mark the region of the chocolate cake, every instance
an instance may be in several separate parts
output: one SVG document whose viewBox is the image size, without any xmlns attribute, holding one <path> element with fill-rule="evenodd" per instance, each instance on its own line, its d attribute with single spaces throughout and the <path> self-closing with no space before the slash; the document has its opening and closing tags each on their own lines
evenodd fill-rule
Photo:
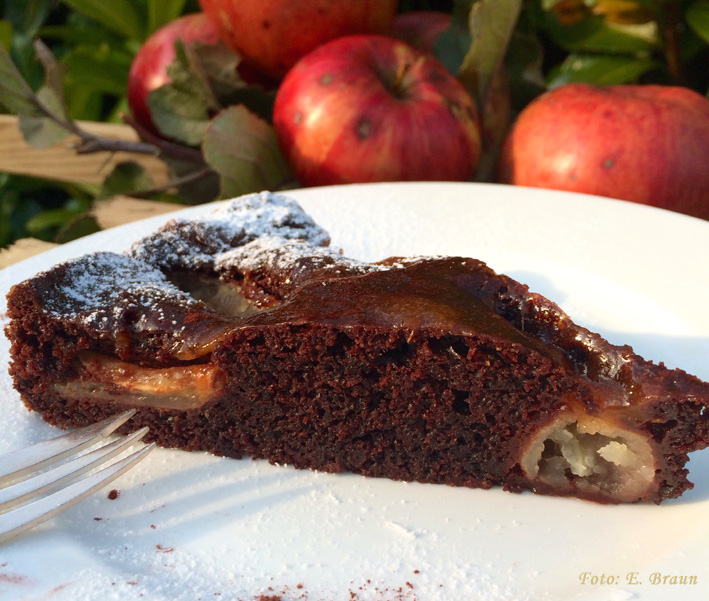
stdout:
<svg viewBox="0 0 709 601">
<path fill-rule="evenodd" d="M 660 502 L 692 487 L 684 467 L 690 453 L 709 443 L 709 385 L 692 376 L 643 359 L 626 346 L 614 346 L 597 334 L 575 324 L 557 305 L 475 259 L 456 257 L 391 258 L 375 264 L 355 261 L 330 248 L 328 236 L 294 201 L 279 195 L 264 193 L 238 198 L 200 220 L 174 220 L 121 254 L 100 252 L 69 261 L 15 286 L 8 295 L 12 349 L 11 375 L 27 407 L 60 427 L 80 426 L 134 406 L 139 411 L 129 427 L 150 426 L 150 438 L 167 447 L 204 451 L 235 458 L 248 455 L 303 468 L 413 481 L 573 496 L 600 502 Z"/>
</svg>

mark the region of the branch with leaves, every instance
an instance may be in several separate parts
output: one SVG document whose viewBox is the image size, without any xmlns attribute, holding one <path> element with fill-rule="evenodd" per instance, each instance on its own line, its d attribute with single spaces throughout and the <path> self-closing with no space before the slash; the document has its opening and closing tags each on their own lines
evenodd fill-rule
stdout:
<svg viewBox="0 0 709 601">
<path fill-rule="evenodd" d="M 79 139 L 74 151 L 80 154 L 104 151 L 155 155 L 167 164 L 171 180 L 166 187 L 153 185 L 149 174 L 136 165 L 121 165 L 107 178 L 102 195 L 120 192 L 148 198 L 175 189 L 183 199 L 200 202 L 266 188 L 277 189 L 296 185 L 279 149 L 270 119 L 275 92 L 245 83 L 238 74 L 239 57 L 224 46 L 176 45 L 176 59 L 168 71 L 172 82 L 154 91 L 149 99 L 152 116 L 163 136 L 146 130 L 128 116 L 123 119 L 137 131 L 141 141 L 107 139 L 85 131 L 73 117 L 64 96 L 68 66 L 59 62 L 42 42 L 35 42 L 34 49 L 45 74 L 36 92 L 0 46 L 0 97 L 7 110 L 19 116 L 20 127 L 28 143 L 40 149 L 58 143 L 71 133 Z M 476 99 L 481 115 L 496 102 L 494 86 L 497 75 L 503 71 L 511 90 L 513 110 L 519 110 L 544 90 L 575 81 L 603 84 L 640 83 L 644 78 L 658 83 L 682 83 L 706 93 L 709 75 L 691 67 L 694 63 L 709 60 L 709 0 L 454 0 L 451 27 L 436 40 L 435 54 Z M 185 6 L 184 0 L 146 0 L 148 29 L 144 28 L 138 0 L 124 0 L 107 6 L 103 0 L 64 0 L 69 6 L 110 30 L 110 35 L 124 35 L 140 41 L 166 19 L 157 9 L 169 5 L 170 18 L 176 18 Z M 503 130 L 499 129 L 494 140 L 486 140 L 487 149 L 477 179 L 488 180 Z M 59 35 L 77 35 L 63 29 Z"/>
<path fill-rule="evenodd" d="M 137 163 L 121 164 L 106 178 L 100 198 L 120 193 L 141 197 L 149 197 L 174 188 L 194 202 L 202 202 L 268 188 L 276 189 L 289 185 L 290 172 L 281 154 L 272 127 L 264 117 L 270 115 L 273 102 L 272 93 L 244 83 L 236 70 L 239 57 L 221 45 L 216 46 L 176 44 L 176 60 L 169 70 L 171 82 L 151 94 L 150 102 L 155 120 L 164 136 L 155 135 L 125 115 L 125 121 L 138 132 L 142 141 L 128 141 L 98 136 L 82 128 L 70 115 L 63 100 L 63 69 L 43 43 L 37 39 L 34 47 L 46 74 L 42 85 L 36 93 L 23 77 L 6 51 L 0 45 L 0 91 L 5 107 L 19 116 L 19 125 L 27 143 L 37 148 L 45 148 L 61 142 L 71 134 L 79 139 L 74 149 L 79 154 L 109 151 L 156 155 L 167 164 L 171 177 L 165 186 L 155 187 L 149 174 Z"/>
</svg>

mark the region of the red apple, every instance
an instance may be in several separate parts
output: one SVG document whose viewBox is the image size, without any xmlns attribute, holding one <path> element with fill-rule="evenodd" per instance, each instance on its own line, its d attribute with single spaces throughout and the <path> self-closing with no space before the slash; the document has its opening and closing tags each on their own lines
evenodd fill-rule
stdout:
<svg viewBox="0 0 709 601">
<path fill-rule="evenodd" d="M 502 142 L 509 126 L 511 117 L 511 93 L 509 80 L 504 65 L 495 71 L 490 81 L 490 86 L 484 106 L 478 107 L 480 115 L 482 139 L 484 149 L 492 148 Z M 448 13 L 421 10 L 406 12 L 396 15 L 392 27 L 391 35 L 406 42 L 419 49 L 434 54 L 436 39 L 451 27 L 452 15 Z"/>
<path fill-rule="evenodd" d="M 414 180 L 468 180 L 474 172 L 480 155 L 480 134 L 475 104 L 463 87 L 435 58 L 393 38 L 373 35 L 343 37 L 326 44 L 300 60 L 283 81 L 276 96 L 274 111 L 274 124 L 280 144 L 299 181 L 306 186 L 361 182 Z"/>
<path fill-rule="evenodd" d="M 188 44 L 198 42 L 208 44 L 218 44 L 219 37 L 211 22 L 201 12 L 183 16 L 168 23 L 155 31 L 140 48 L 133 61 L 129 73 L 127 88 L 127 96 L 132 118 L 142 127 L 155 134 L 159 133 L 152 119 L 147 101 L 149 93 L 170 81 L 166 69 L 175 59 L 175 42 L 179 39 Z"/>
<path fill-rule="evenodd" d="M 201 8 L 213 21 L 224 41 L 263 72 L 274 78 L 281 79 L 299 59 L 326 42 L 345 35 L 370 33 L 385 34 L 389 32 L 397 7 L 397 0 L 200 0 Z"/>
<path fill-rule="evenodd" d="M 583 84 L 568 84 L 540 96 L 521 112 L 505 143 L 498 167 L 499 180 L 506 183 L 594 194 L 651 205 L 709 219 L 709 100 L 686 88 L 654 85 L 594 86 Z"/>
</svg>

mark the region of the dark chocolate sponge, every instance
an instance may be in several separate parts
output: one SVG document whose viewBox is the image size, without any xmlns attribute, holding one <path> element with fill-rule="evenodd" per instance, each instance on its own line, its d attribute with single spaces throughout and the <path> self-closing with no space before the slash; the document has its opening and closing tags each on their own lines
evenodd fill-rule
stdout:
<svg viewBox="0 0 709 601">
<path fill-rule="evenodd" d="M 558 306 L 472 258 L 391 259 L 373 265 L 348 259 L 328 246 L 329 238 L 293 201 L 267 193 L 239 198 L 201 221 L 173 221 L 123 254 L 97 253 L 64 264 L 15 286 L 8 296 L 13 379 L 27 406 L 55 425 L 80 426 L 133 406 L 140 410 L 130 427 L 150 426 L 150 437 L 165 446 L 238 457 L 247 454 L 298 467 L 415 481 L 575 496 L 601 502 L 659 502 L 691 488 L 684 466 L 689 452 L 706 447 L 709 440 L 709 385 L 681 371 L 654 364 L 573 323 Z"/>
</svg>

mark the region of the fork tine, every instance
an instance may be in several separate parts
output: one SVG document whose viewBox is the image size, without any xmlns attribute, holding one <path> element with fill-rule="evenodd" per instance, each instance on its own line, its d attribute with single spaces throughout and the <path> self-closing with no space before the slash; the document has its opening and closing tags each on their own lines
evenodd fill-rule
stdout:
<svg viewBox="0 0 709 601">
<path fill-rule="evenodd" d="M 0 514 L 4 513 L 34 497 L 46 494 L 77 478 L 83 474 L 114 457 L 143 437 L 149 429 L 144 427 L 125 437 L 109 443 L 35 476 L 0 489 Z"/>
<path fill-rule="evenodd" d="M 107 485 L 143 459 L 154 447 L 156 443 L 152 443 L 105 468 L 90 475 L 85 478 L 35 502 L 24 505 L 8 513 L 0 515 L 0 543 L 4 542 L 25 531 L 57 515 Z"/>
<path fill-rule="evenodd" d="M 25 479 L 44 466 L 76 453 L 90 446 L 109 435 L 134 415 L 137 410 L 133 409 L 83 428 L 71 431 L 61 436 L 3 455 L 2 467 L 0 465 L 0 486 L 5 486 L 15 481 Z"/>
</svg>

